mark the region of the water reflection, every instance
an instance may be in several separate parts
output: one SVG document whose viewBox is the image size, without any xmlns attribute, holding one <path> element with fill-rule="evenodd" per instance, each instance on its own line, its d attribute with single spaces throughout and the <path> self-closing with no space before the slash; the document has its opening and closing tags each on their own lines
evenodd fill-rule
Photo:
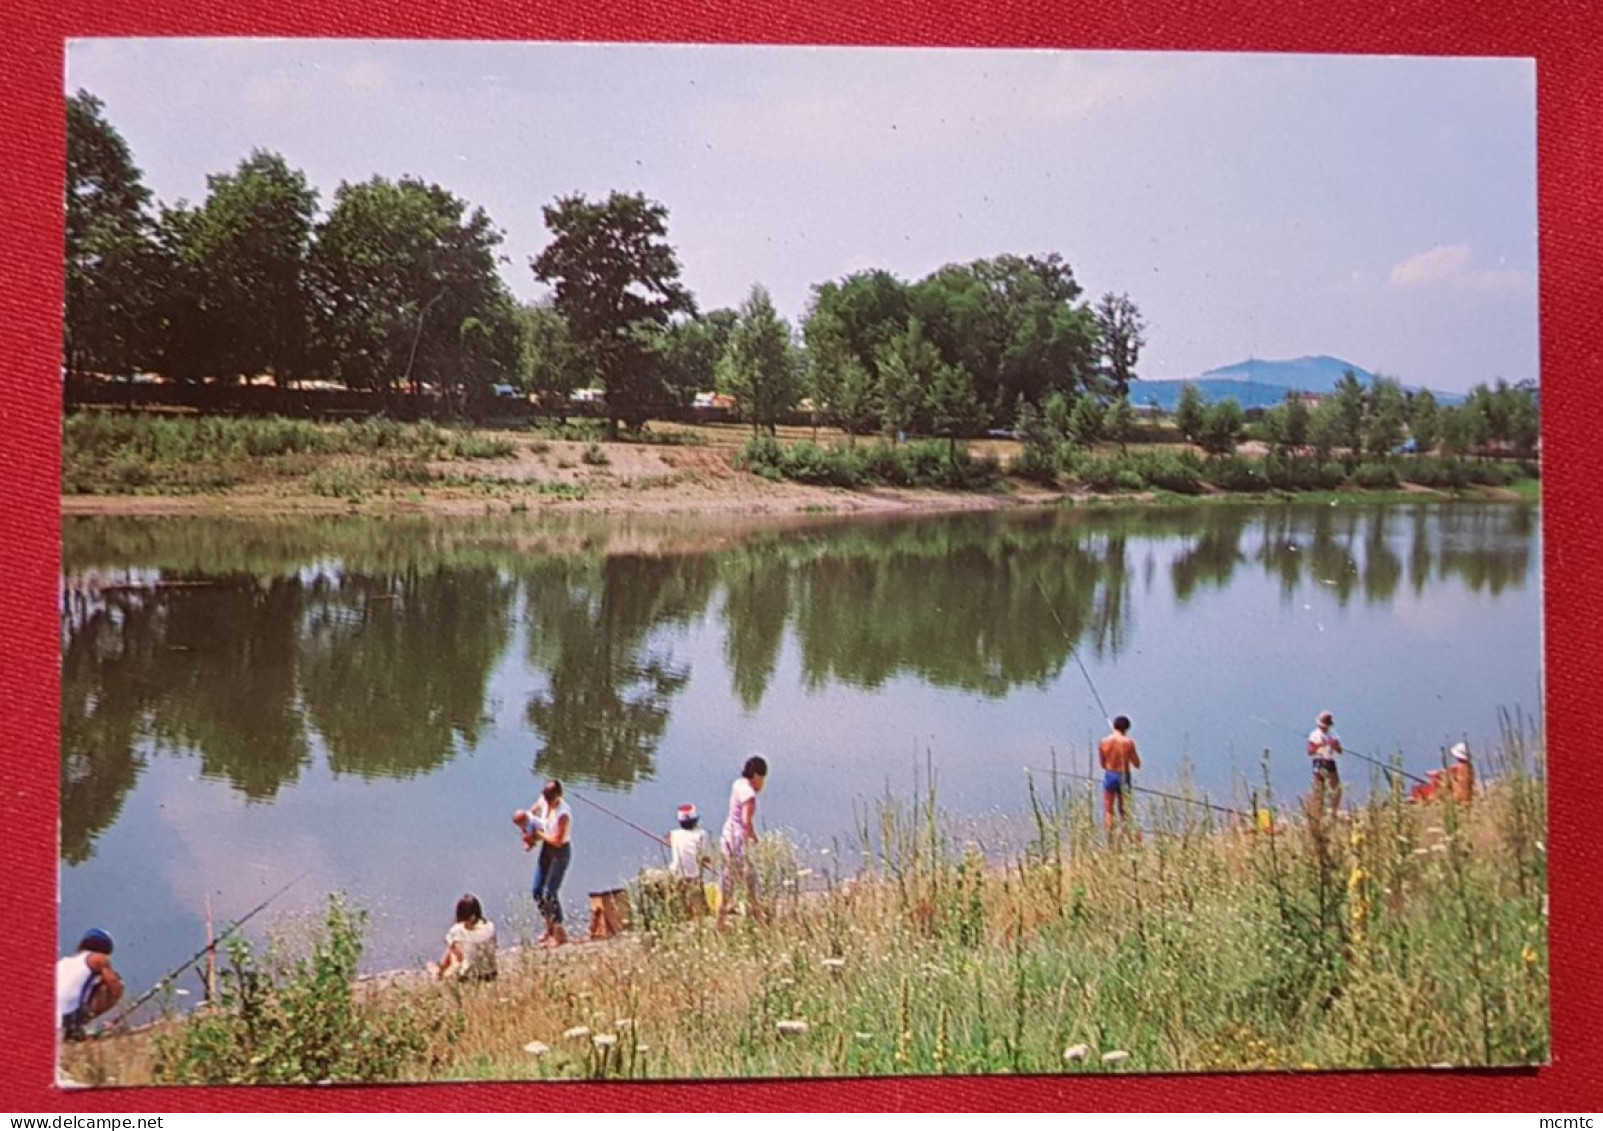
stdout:
<svg viewBox="0 0 1603 1131">
<path fill-rule="evenodd" d="M 694 676 L 719 680 L 749 716 L 773 693 L 791 643 L 797 685 L 817 693 L 837 685 L 871 692 L 903 679 L 994 699 L 1052 684 L 1077 648 L 1112 661 L 1128 649 L 1135 633 L 1134 570 L 1141 570 L 1144 608 L 1161 602 L 1165 578 L 1174 607 L 1202 606 L 1258 570 L 1287 605 L 1316 588 L 1338 604 L 1392 605 L 1405 581 L 1412 595 L 1447 584 L 1494 595 L 1527 586 L 1535 560 L 1535 510 L 1520 506 L 1423 506 L 1408 508 L 1199 508 L 1159 511 L 964 516 L 914 522 L 810 523 L 783 529 L 717 531 L 705 525 L 335 520 L 251 523 L 193 520 L 66 520 L 63 532 L 61 858 L 72 866 L 88 860 L 154 756 L 194 755 L 202 775 L 224 781 L 251 802 L 267 802 L 302 778 L 321 753 L 332 774 L 398 780 L 432 773 L 482 743 L 499 671 L 532 739 L 535 772 L 622 790 L 655 777 L 664 735 Z M 696 652 L 693 641 L 711 632 L 721 647 Z"/>
</svg>

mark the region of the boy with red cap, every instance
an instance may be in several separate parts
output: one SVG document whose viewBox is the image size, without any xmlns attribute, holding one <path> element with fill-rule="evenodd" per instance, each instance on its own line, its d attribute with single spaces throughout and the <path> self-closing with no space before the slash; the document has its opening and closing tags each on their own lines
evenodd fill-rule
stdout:
<svg viewBox="0 0 1603 1131">
<path fill-rule="evenodd" d="M 687 916 L 697 917 L 707 913 L 706 895 L 701 879 L 702 870 L 710 865 L 707 832 L 699 827 L 699 815 L 693 803 L 678 806 L 676 815 L 679 827 L 671 832 L 668 837 L 671 858 L 671 869 L 679 893 L 681 906 Z"/>
</svg>

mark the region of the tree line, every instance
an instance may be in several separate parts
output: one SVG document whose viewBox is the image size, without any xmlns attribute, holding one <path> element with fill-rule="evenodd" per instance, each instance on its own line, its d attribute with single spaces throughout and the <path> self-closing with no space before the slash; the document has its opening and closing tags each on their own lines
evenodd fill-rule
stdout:
<svg viewBox="0 0 1603 1131">
<path fill-rule="evenodd" d="M 639 194 L 560 197 L 542 210 L 552 241 L 528 266 L 551 295 L 537 304 L 518 304 L 498 274 L 503 236 L 485 212 L 437 185 L 409 176 L 340 184 L 326 213 L 305 175 L 276 154 L 257 149 L 232 172 L 211 175 L 204 202 L 155 203 L 126 143 L 93 95 L 81 91 L 68 100 L 64 371 L 112 377 L 152 371 L 176 382 L 234 382 L 265 377 L 287 387 L 316 378 L 358 390 L 419 392 L 427 385 L 466 407 L 502 384 L 542 396 L 560 411 L 576 388 L 602 389 L 610 422 L 638 431 L 652 414 L 689 405 L 698 391 L 730 393 L 742 420 L 769 430 L 807 401 L 813 419 L 858 434 L 963 436 L 1012 423 L 1018 403 L 1039 403 L 1052 392 L 1123 399 L 1136 373 L 1146 325 L 1130 297 L 1109 293 L 1092 305 L 1060 254 L 1008 255 L 947 266 L 914 283 L 875 269 L 817 285 L 799 331 L 779 316 L 766 289 L 756 283 L 739 309 L 699 310 L 668 237 L 666 207 Z"/>
</svg>

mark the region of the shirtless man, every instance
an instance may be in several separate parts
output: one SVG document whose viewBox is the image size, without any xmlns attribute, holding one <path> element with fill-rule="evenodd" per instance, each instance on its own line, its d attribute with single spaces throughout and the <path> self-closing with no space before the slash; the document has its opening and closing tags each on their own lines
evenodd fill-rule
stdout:
<svg viewBox="0 0 1603 1131">
<path fill-rule="evenodd" d="M 1127 716 L 1121 715 L 1112 720 L 1112 732 L 1100 741 L 1099 755 L 1104 774 L 1102 786 L 1105 829 L 1112 836 L 1115 810 L 1121 822 L 1127 820 L 1125 796 L 1131 786 L 1132 771 L 1142 766 L 1135 742 L 1128 735 L 1131 724 Z"/>
</svg>

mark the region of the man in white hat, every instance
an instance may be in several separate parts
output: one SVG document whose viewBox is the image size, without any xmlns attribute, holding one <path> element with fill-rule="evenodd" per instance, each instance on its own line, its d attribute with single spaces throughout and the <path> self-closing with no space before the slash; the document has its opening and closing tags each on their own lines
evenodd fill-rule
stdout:
<svg viewBox="0 0 1603 1131">
<path fill-rule="evenodd" d="M 1307 751 L 1312 766 L 1315 791 L 1315 809 L 1322 807 L 1327 800 L 1330 813 L 1339 812 L 1342 795 L 1342 790 L 1336 758 L 1342 751 L 1342 742 L 1333 730 L 1333 713 L 1327 710 L 1318 715 L 1315 729 L 1309 734 Z"/>
<path fill-rule="evenodd" d="M 685 804 L 678 807 L 676 814 L 679 827 L 669 833 L 668 842 L 672 859 L 671 868 L 679 892 L 681 907 L 687 916 L 696 917 L 706 914 L 708 909 L 705 892 L 701 878 L 702 871 L 711 864 L 706 830 L 699 828 L 699 814 L 693 804 Z"/>
<path fill-rule="evenodd" d="M 1460 804 L 1470 804 L 1474 801 L 1475 783 L 1475 776 L 1467 743 L 1459 742 L 1450 749 L 1452 763 L 1448 770 L 1448 782 L 1453 802 Z"/>
</svg>

